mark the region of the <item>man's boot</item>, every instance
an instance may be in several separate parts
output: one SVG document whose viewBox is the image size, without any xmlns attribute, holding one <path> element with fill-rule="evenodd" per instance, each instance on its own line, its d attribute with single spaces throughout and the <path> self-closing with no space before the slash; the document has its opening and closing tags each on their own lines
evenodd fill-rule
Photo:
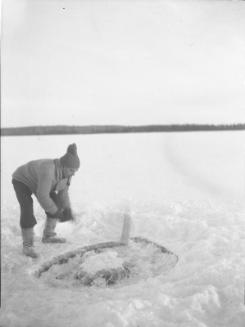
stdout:
<svg viewBox="0 0 245 327">
<path fill-rule="evenodd" d="M 45 243 L 65 243 L 66 241 L 66 239 L 61 237 L 57 237 L 55 232 L 54 231 L 56 226 L 57 220 L 58 219 L 52 218 L 47 218 L 46 220 L 45 227 L 43 233 L 42 242 Z"/>
<path fill-rule="evenodd" d="M 33 258 L 37 258 L 38 256 L 38 255 L 34 250 L 34 245 L 33 247 L 34 241 L 34 233 L 33 228 L 22 228 L 22 232 L 23 246 L 23 254 L 25 254 L 25 255 Z"/>
</svg>

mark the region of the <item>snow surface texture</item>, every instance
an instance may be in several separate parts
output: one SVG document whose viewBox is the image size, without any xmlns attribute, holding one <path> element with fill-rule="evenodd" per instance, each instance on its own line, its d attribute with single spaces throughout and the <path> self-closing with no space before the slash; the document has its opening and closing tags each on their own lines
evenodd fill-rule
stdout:
<svg viewBox="0 0 245 327">
<path fill-rule="evenodd" d="M 0 322 L 1 327 L 36 327 L 120 326 L 215 327 L 244 327 L 245 318 L 244 293 L 245 242 L 244 203 L 244 168 L 245 132 L 222 132 L 217 133 L 142 134 L 134 135 L 69 136 L 4 138 L 2 142 L 2 227 L 2 302 Z M 37 281 L 33 274 L 44 262 L 58 255 L 85 245 L 120 240 L 124 211 L 130 209 L 133 222 L 132 235 L 140 235 L 163 245 L 179 256 L 179 262 L 170 274 L 140 279 L 132 284 L 116 286 L 112 288 L 94 286 L 82 289 L 56 287 Z M 67 239 L 67 243 L 54 245 L 40 243 L 45 219 L 44 213 L 35 200 L 35 210 L 38 223 L 36 227 L 36 249 L 40 256 L 37 262 L 25 257 L 21 254 L 21 237 L 19 227 L 19 210 L 11 183 L 11 174 L 16 167 L 26 161 L 37 158 L 62 156 L 66 145 L 76 141 L 81 159 L 81 168 L 72 181 L 70 192 L 72 203 L 77 219 L 74 224 L 68 223 L 59 224 L 57 231 Z"/>
</svg>

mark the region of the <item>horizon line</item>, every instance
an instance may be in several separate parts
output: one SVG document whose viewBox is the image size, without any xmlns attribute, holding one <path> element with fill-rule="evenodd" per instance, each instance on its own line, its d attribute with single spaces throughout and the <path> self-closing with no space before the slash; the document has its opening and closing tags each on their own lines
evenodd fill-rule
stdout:
<svg viewBox="0 0 245 327">
<path fill-rule="evenodd" d="M 1 128 L 1 136 L 18 136 L 41 135 L 51 135 L 74 134 L 92 134 L 129 133 L 172 132 L 185 132 L 218 131 L 238 131 L 245 130 L 245 123 L 219 124 L 204 124 L 186 123 L 184 124 L 158 124 L 136 125 L 116 125 L 118 124 L 99 125 L 95 124 L 91 125 L 35 125 L 27 126 L 5 127 Z"/>
</svg>

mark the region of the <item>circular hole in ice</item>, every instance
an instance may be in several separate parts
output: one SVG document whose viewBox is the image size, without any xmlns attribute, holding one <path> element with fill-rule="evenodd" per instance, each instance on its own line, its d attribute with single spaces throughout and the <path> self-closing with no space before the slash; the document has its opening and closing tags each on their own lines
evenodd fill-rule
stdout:
<svg viewBox="0 0 245 327">
<path fill-rule="evenodd" d="M 130 238 L 129 244 L 127 246 L 119 242 L 111 242 L 101 243 L 83 247 L 66 253 L 56 257 L 50 261 L 42 264 L 35 274 L 37 277 L 54 286 L 68 287 L 89 286 L 102 286 L 107 287 L 126 280 L 133 282 L 144 278 L 148 278 L 168 273 L 176 265 L 178 258 L 176 255 L 164 247 L 145 238 L 139 237 Z"/>
</svg>

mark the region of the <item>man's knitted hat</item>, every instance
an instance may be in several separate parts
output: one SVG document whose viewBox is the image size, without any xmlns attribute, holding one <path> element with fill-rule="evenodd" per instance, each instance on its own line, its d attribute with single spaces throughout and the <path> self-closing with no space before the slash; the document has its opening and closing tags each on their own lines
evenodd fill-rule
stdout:
<svg viewBox="0 0 245 327">
<path fill-rule="evenodd" d="M 66 154 L 60 158 L 61 165 L 64 167 L 70 168 L 77 169 L 80 167 L 80 161 L 77 152 L 77 147 L 75 143 L 73 143 L 68 146 Z"/>
</svg>

